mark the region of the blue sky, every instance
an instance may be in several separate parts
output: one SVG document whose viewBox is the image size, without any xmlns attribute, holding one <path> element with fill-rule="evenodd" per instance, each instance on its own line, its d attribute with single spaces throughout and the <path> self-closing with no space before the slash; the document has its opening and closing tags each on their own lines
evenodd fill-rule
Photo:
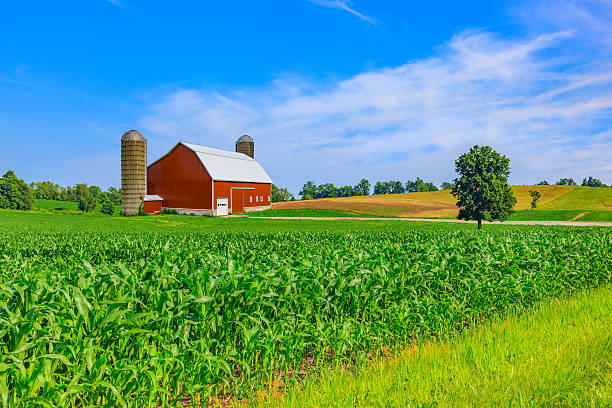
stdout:
<svg viewBox="0 0 612 408">
<path fill-rule="evenodd" d="M 581 178 L 592 175 L 612 184 L 612 3 L 587 1 L 471 2 L 426 2 L 314 0 L 252 1 L 190 1 L 92 0 L 84 1 L 3 0 L 0 10 L 0 173 L 12 168 L 25 181 L 50 180 L 65 185 L 81 182 L 107 187 L 120 185 L 120 136 L 125 130 L 138 129 L 148 138 L 150 163 L 181 140 L 232 150 L 235 139 L 246 132 L 256 140 L 256 155 L 277 184 L 297 192 L 306 180 L 352 185 L 364 177 L 373 180 L 425 178 L 439 184 L 454 177 L 453 160 L 473 144 L 489 144 L 511 158 L 512 184 L 528 184 L 565 177 Z"/>
</svg>

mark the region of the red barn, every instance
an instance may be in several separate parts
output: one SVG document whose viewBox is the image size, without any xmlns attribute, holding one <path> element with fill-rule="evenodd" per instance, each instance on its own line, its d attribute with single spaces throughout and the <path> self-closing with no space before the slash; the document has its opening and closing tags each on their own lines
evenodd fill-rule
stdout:
<svg viewBox="0 0 612 408">
<path fill-rule="evenodd" d="M 215 216 L 262 210 L 271 208 L 271 188 L 272 180 L 258 162 L 244 153 L 227 151 L 198 145 L 180 142 L 167 153 L 147 167 L 147 194 L 161 196 L 163 208 L 175 209 L 178 213 Z M 243 149 L 252 156 L 254 151 L 252 139 L 243 135 L 236 144 L 237 151 Z"/>
</svg>

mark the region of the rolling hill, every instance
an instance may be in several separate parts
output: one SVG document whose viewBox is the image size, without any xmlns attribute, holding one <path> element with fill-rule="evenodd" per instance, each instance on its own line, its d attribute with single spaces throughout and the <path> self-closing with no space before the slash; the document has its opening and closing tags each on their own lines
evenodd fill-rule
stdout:
<svg viewBox="0 0 612 408">
<path fill-rule="evenodd" d="M 458 212 L 455 198 L 450 194 L 450 190 L 440 190 L 442 191 L 352 197 L 334 198 L 273 203 L 273 209 L 312 209 L 348 211 L 352 213 L 382 216 L 426 218 L 455 218 Z M 526 210 L 530 209 L 531 198 L 528 191 L 534 189 L 540 192 L 542 196 L 538 202 L 538 213 L 546 211 L 559 211 L 576 210 L 578 215 L 582 211 L 612 211 L 612 189 L 575 186 L 540 185 L 536 186 L 512 186 L 513 191 L 517 200 L 515 211 Z"/>
</svg>

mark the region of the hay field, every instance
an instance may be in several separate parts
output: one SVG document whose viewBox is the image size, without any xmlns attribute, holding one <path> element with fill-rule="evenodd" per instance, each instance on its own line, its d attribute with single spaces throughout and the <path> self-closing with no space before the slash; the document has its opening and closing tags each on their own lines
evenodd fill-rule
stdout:
<svg viewBox="0 0 612 408">
<path fill-rule="evenodd" d="M 440 190 L 442 191 L 353 197 L 333 198 L 313 200 L 273 203 L 273 209 L 324 209 L 349 211 L 357 213 L 382 216 L 432 218 L 456 218 L 458 210 L 455 205 L 456 200 L 450 195 L 450 190 Z M 531 198 L 528 191 L 534 189 L 540 192 L 542 196 L 538 203 L 538 209 L 571 210 L 612 210 L 612 189 L 569 186 L 546 185 L 544 186 L 513 186 L 512 188 L 517 199 L 515 210 L 525 210 L 530 208 Z"/>
</svg>

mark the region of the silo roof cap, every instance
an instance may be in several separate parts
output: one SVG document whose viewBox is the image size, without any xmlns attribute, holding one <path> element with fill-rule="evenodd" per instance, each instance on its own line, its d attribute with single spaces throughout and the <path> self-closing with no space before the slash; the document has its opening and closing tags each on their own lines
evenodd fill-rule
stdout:
<svg viewBox="0 0 612 408">
<path fill-rule="evenodd" d="M 244 142 L 253 142 L 253 138 L 248 135 L 242 135 L 237 141 L 237 143 Z"/>
<path fill-rule="evenodd" d="M 122 135 L 122 141 L 145 141 L 145 139 L 141 133 L 135 130 L 129 130 Z"/>
</svg>

